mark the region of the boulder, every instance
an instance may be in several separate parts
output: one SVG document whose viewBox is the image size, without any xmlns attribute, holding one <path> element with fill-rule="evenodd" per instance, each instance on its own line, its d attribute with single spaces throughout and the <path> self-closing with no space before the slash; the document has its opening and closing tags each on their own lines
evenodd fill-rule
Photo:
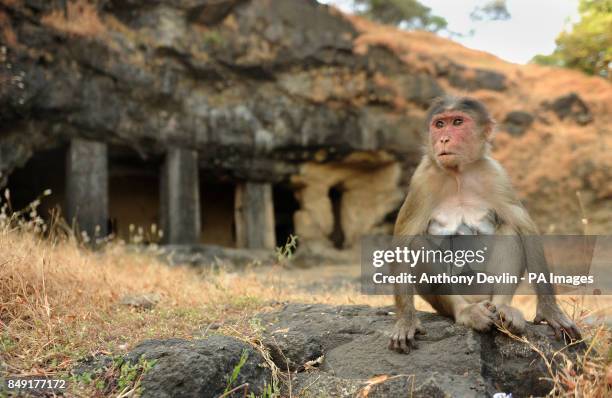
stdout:
<svg viewBox="0 0 612 398">
<path fill-rule="evenodd" d="M 265 386 L 272 381 L 271 372 L 261 355 L 249 345 L 234 338 L 218 335 L 213 335 L 205 339 L 192 340 L 172 339 L 144 341 L 132 350 L 124 359 L 135 364 L 140 360 L 155 361 L 154 365 L 144 376 L 142 383 L 142 397 L 168 398 L 173 397 L 217 397 L 226 391 L 230 377 L 238 365 L 244 352 L 247 358 L 239 370 L 238 374 L 231 388 L 248 383 L 248 393 L 253 393 L 259 396 L 263 394 Z M 241 390 L 229 397 L 243 396 L 244 390 Z"/>
<path fill-rule="evenodd" d="M 368 389 L 370 397 L 403 397 L 409 395 L 416 397 L 488 397 L 497 392 L 512 393 L 514 397 L 546 395 L 552 387 L 549 382 L 540 378 L 549 376 L 542 358 L 528 346 L 499 332 L 479 333 L 454 323 L 451 319 L 432 313 L 419 312 L 418 316 L 427 332 L 419 341 L 419 348 L 406 355 L 387 350 L 388 334 L 394 323 L 392 308 L 374 308 L 367 306 L 344 306 L 289 304 L 279 311 L 260 315 L 261 323 L 266 327 L 265 342 L 270 348 L 277 366 L 282 369 L 289 368 L 296 372 L 292 381 L 292 395 L 297 396 L 353 396 Z M 529 324 L 526 333 L 527 339 L 547 355 L 564 345 L 551 338 L 548 326 Z"/>
</svg>

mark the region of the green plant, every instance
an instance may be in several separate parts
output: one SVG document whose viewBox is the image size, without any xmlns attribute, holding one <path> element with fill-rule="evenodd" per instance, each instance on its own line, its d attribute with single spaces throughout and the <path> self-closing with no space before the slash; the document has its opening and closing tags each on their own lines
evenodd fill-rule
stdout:
<svg viewBox="0 0 612 398">
<path fill-rule="evenodd" d="M 135 392 L 139 391 L 141 382 L 143 377 L 155 364 L 157 360 L 147 360 L 143 358 L 139 359 L 138 363 L 130 363 L 120 358 L 115 360 L 115 365 L 119 368 L 119 373 L 117 382 L 117 386 L 120 391 L 119 396 L 127 396 L 129 392 Z"/>
<path fill-rule="evenodd" d="M 223 44 L 223 38 L 219 32 L 215 31 L 208 31 L 204 34 L 203 39 L 205 44 L 213 46 L 219 46 Z"/>
<path fill-rule="evenodd" d="M 240 359 L 238 363 L 234 368 L 228 380 L 226 388 L 224 392 L 224 394 L 228 394 L 232 387 L 232 384 L 235 382 L 239 375 L 242 368 L 246 362 L 248 358 L 248 352 L 245 348 L 242 352 Z"/>
</svg>

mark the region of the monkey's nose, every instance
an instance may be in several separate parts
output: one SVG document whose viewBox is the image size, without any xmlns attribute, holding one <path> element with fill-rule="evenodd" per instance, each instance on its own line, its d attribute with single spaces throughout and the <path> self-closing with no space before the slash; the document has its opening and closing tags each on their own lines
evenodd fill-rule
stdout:
<svg viewBox="0 0 612 398">
<path fill-rule="evenodd" d="M 450 140 L 450 138 L 448 137 L 441 137 L 440 140 L 441 143 L 444 144 L 448 143 Z"/>
</svg>

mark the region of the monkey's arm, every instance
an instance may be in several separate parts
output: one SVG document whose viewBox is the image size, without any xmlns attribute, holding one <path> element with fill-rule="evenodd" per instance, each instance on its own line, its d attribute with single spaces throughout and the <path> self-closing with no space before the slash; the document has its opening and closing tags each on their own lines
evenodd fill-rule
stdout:
<svg viewBox="0 0 612 398">
<path fill-rule="evenodd" d="M 497 174 L 496 179 L 498 183 L 495 193 L 496 211 L 504 223 L 510 226 L 517 233 L 521 240 L 521 244 L 523 248 L 524 264 L 528 272 L 548 275 L 549 271 L 538 229 L 519 199 L 511 185 L 509 178 L 501 166 L 496 161 L 490 161 L 491 169 Z M 535 286 L 538 301 L 534 324 L 546 321 L 553 329 L 558 338 L 564 330 L 572 339 L 580 339 L 580 333 L 574 322 L 568 318 L 558 305 L 555 297 L 553 285 L 546 283 Z"/>
<path fill-rule="evenodd" d="M 426 195 L 424 189 L 426 185 L 421 182 L 426 178 L 425 173 L 426 168 L 422 163 L 414 173 L 407 196 L 398 214 L 394 229 L 394 235 L 397 237 L 418 235 L 425 230 L 428 220 L 428 213 Z M 414 288 L 411 284 L 401 285 L 395 284 L 394 289 L 394 295 L 397 321 L 391 334 L 389 345 L 389 349 L 405 353 L 416 347 L 414 339 L 416 334 L 423 331 L 417 317 L 414 302 Z M 391 264 L 391 274 L 399 274 L 401 268 L 396 264 Z M 411 243 L 403 241 L 403 245 Z M 401 239 L 396 239 L 397 243 Z"/>
<path fill-rule="evenodd" d="M 567 316 L 559 306 L 556 300 L 554 289 L 552 283 L 536 283 L 535 287 L 537 296 L 537 304 L 536 315 L 534 319 L 534 323 L 541 323 L 544 321 L 553 329 L 557 338 L 560 338 L 563 332 L 567 333 L 572 340 L 580 339 L 581 335 L 579 330 L 575 323 Z M 549 268 L 545 256 L 542 243 L 537 231 L 530 228 L 523 232 L 531 232 L 531 234 L 523 233 L 519 232 L 523 245 L 527 272 L 549 275 Z"/>
<path fill-rule="evenodd" d="M 536 226 L 517 198 L 515 203 L 511 205 L 510 214 L 516 215 L 509 222 L 513 226 L 520 237 L 523 248 L 524 258 L 524 262 L 527 272 L 548 275 L 549 269 L 545 256 L 542 243 Z M 575 324 L 563 311 L 559 306 L 556 300 L 553 284 L 547 283 L 537 283 L 535 286 L 537 297 L 537 308 L 534 323 L 540 323 L 544 321 L 553 329 L 557 338 L 560 338 L 563 331 L 569 335 L 572 339 L 581 339 L 580 331 Z"/>
</svg>

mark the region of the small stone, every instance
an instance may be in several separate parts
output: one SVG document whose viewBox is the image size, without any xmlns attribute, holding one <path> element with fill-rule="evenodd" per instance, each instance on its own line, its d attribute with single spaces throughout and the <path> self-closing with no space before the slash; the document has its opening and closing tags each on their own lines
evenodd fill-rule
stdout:
<svg viewBox="0 0 612 398">
<path fill-rule="evenodd" d="M 161 299 L 160 295 L 156 293 L 145 293 L 147 294 L 133 295 L 125 295 L 121 300 L 119 304 L 136 308 L 149 310 L 153 308 L 158 304 Z"/>
</svg>

